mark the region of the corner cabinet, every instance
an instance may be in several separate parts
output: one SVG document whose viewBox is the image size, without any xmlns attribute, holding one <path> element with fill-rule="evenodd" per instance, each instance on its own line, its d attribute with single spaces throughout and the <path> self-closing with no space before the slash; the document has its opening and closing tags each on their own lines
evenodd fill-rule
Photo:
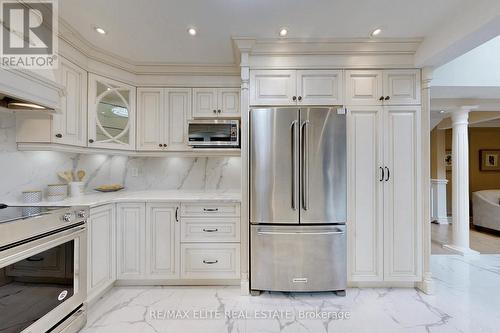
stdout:
<svg viewBox="0 0 500 333">
<path fill-rule="evenodd" d="M 422 273 L 422 231 L 420 189 L 420 150 L 420 106 L 350 106 L 348 110 L 347 124 L 348 148 L 348 234 L 349 281 L 420 281 Z"/>
<path fill-rule="evenodd" d="M 88 254 L 87 258 L 88 276 L 87 280 L 88 300 L 92 300 L 99 296 L 109 287 L 111 287 L 116 279 L 116 250 L 115 252 L 116 238 L 115 204 L 109 204 L 91 209 L 87 227 L 87 244 Z"/>
<path fill-rule="evenodd" d="M 193 118 L 240 118 L 240 88 L 193 88 Z"/>
<path fill-rule="evenodd" d="M 269 106 L 276 105 L 343 105 L 343 79 L 342 70 L 252 70 L 250 74 L 250 105 L 258 106 L 263 105 Z"/>
<path fill-rule="evenodd" d="M 189 149 L 187 142 L 187 123 L 192 117 L 192 110 L 191 97 L 192 89 L 188 88 L 137 88 L 137 150 L 155 151 L 170 150 L 185 150 Z"/>
<path fill-rule="evenodd" d="M 88 146 L 102 148 L 128 150 L 135 150 L 135 124 L 136 88 L 118 81 L 96 75 L 91 73 L 89 77 L 88 100 Z"/>
</svg>

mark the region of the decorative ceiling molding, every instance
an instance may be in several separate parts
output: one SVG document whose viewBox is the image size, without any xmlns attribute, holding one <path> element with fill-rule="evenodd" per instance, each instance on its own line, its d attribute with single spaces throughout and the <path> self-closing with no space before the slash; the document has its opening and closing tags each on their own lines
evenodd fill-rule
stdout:
<svg viewBox="0 0 500 333">
<path fill-rule="evenodd" d="M 230 76 L 239 75 L 239 66 L 235 64 L 183 64 L 163 63 L 141 62 L 135 62 L 97 47 L 92 44 L 83 37 L 79 32 L 74 29 L 63 19 L 59 17 L 59 38 L 64 41 L 87 57 L 88 59 L 103 63 L 118 69 L 124 70 L 136 75 L 214 75 L 221 76 L 228 75 Z"/>
</svg>

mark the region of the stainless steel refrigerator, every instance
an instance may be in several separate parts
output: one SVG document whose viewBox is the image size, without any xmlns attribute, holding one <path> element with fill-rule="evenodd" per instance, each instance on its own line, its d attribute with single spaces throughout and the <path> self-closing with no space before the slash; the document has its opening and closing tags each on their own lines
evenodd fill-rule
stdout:
<svg viewBox="0 0 500 333">
<path fill-rule="evenodd" d="M 264 290 L 275 291 L 336 291 L 340 294 L 345 294 L 346 284 L 346 236 L 345 232 L 347 195 L 346 190 L 346 121 L 343 109 L 324 107 L 307 107 L 303 108 L 279 107 L 275 108 L 255 108 L 250 111 L 250 229 L 251 290 L 254 294 Z"/>
</svg>

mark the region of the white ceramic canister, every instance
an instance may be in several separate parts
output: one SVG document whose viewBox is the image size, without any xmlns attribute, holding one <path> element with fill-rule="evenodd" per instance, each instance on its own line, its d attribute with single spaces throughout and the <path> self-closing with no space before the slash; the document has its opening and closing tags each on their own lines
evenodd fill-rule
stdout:
<svg viewBox="0 0 500 333">
<path fill-rule="evenodd" d="M 24 203 L 37 203 L 42 201 L 42 191 L 40 190 L 28 190 L 22 192 L 22 198 Z"/>
<path fill-rule="evenodd" d="M 83 195 L 84 191 L 84 182 L 70 182 L 69 185 L 70 193 L 71 197 L 78 197 Z"/>
</svg>

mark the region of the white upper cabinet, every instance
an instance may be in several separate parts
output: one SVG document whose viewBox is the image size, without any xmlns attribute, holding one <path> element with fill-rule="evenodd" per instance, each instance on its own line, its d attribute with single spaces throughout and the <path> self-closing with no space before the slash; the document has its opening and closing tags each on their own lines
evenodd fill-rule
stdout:
<svg viewBox="0 0 500 333">
<path fill-rule="evenodd" d="M 250 105 L 342 105 L 343 87 L 342 70 L 253 70 L 250 74 Z"/>
<path fill-rule="evenodd" d="M 421 89 L 420 80 L 420 71 L 415 69 L 408 70 L 388 70 L 384 71 L 383 76 L 384 87 L 383 90 L 385 95 L 384 100 L 384 105 L 412 105 L 421 103 L 420 94 Z"/>
<path fill-rule="evenodd" d="M 240 117 L 240 88 L 193 88 L 193 117 L 196 118 L 236 118 Z"/>
<path fill-rule="evenodd" d="M 114 149 L 131 150 L 135 150 L 135 135 L 136 123 L 135 125 L 136 88 L 118 81 L 103 77 L 90 73 L 89 78 L 88 107 L 88 141 L 90 147 L 94 147 Z"/>
<path fill-rule="evenodd" d="M 297 100 L 299 105 L 342 105 L 342 87 L 343 89 L 342 70 L 297 70 Z"/>
<path fill-rule="evenodd" d="M 61 114 L 54 114 L 52 121 L 52 142 L 56 143 L 80 146 L 87 146 L 87 72 L 79 67 L 61 57 L 58 72 L 59 83 L 66 88 L 66 95 L 61 98 Z"/>
<path fill-rule="evenodd" d="M 162 150 L 164 142 L 164 132 L 169 130 L 163 125 L 165 122 L 164 90 L 160 88 L 137 88 L 137 150 Z"/>
<path fill-rule="evenodd" d="M 406 70 L 349 70 L 345 72 L 346 80 L 346 104 L 351 105 L 416 105 L 420 104 L 420 71 L 417 69 L 410 69 Z"/>
<path fill-rule="evenodd" d="M 345 72 L 346 80 L 346 104 L 351 105 L 382 105 L 383 94 L 382 90 L 384 85 L 382 83 L 383 79 L 382 72 L 373 70 L 349 70 Z"/>
<path fill-rule="evenodd" d="M 296 105 L 296 70 L 252 70 L 250 73 L 250 105 Z"/>
<path fill-rule="evenodd" d="M 188 88 L 169 88 L 165 90 L 165 106 L 167 123 L 164 130 L 165 136 L 164 142 L 167 144 L 167 150 L 185 150 L 190 148 L 187 146 L 188 136 L 188 122 L 192 117 L 192 89 Z"/>
</svg>

